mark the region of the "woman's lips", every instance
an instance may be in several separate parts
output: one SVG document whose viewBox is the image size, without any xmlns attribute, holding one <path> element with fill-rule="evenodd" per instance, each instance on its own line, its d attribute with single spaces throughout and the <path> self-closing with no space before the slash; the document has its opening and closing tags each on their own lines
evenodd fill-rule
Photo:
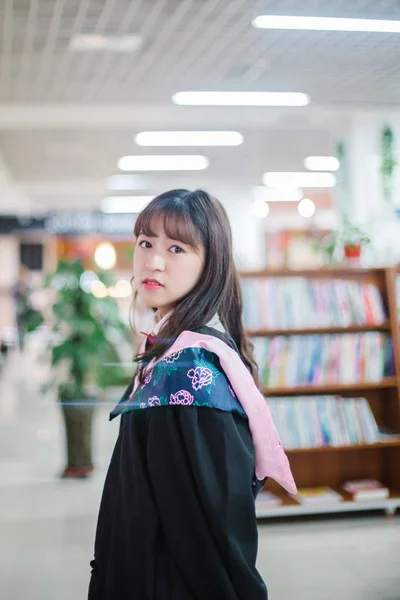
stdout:
<svg viewBox="0 0 400 600">
<path fill-rule="evenodd" d="M 161 283 L 154 279 L 146 279 L 144 280 L 143 281 L 143 285 L 146 289 L 153 290 L 162 288 L 163 286 Z"/>
</svg>

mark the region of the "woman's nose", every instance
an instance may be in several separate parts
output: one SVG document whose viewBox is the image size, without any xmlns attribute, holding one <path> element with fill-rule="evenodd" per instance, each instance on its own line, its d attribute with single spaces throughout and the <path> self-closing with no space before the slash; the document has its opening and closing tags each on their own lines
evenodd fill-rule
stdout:
<svg viewBox="0 0 400 600">
<path fill-rule="evenodd" d="M 158 254 L 153 254 L 152 256 L 147 263 L 147 267 L 152 270 L 164 271 L 165 267 L 165 262 L 162 256 Z"/>
</svg>

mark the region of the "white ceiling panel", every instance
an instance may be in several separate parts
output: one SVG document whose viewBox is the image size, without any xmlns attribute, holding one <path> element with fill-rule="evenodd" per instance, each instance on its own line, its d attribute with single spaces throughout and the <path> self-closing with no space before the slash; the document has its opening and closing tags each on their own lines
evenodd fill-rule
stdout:
<svg viewBox="0 0 400 600">
<path fill-rule="evenodd" d="M 152 175 L 154 192 L 184 180 L 193 185 L 210 185 L 216 182 L 235 182 L 248 185 L 259 184 L 264 170 L 298 170 L 307 154 L 325 154 L 332 151 L 334 134 L 338 135 L 345 124 L 347 111 L 367 106 L 398 107 L 400 97 L 400 34 L 388 34 L 259 30 L 251 26 L 252 19 L 260 14 L 335 16 L 400 20 L 400 0 L 331 0 L 157 0 L 0 0 L 0 151 L 14 181 L 41 204 L 55 206 L 88 206 L 100 201 L 106 178 L 115 173 L 118 158 L 123 154 L 144 153 L 134 145 L 134 135 L 142 129 L 177 129 L 238 128 L 246 138 L 243 146 L 227 149 L 201 149 L 210 159 L 210 168 L 199 174 Z M 213 109 L 174 107 L 170 96 L 178 90 L 202 90 L 254 90 L 307 92 L 312 98 L 311 106 L 304 109 Z M 75 35 L 142 36 L 140 50 L 126 54 L 102 50 L 79 52 L 70 50 L 70 43 Z M 85 182 L 83 194 L 76 187 L 68 194 L 62 191 L 63 182 Z"/>
</svg>

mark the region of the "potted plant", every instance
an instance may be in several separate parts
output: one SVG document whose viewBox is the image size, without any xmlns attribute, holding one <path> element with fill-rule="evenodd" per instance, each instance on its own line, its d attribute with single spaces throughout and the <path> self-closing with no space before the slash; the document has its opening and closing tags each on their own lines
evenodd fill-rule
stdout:
<svg viewBox="0 0 400 600">
<path fill-rule="evenodd" d="M 354 261 L 358 261 L 361 257 L 362 247 L 370 243 L 370 239 L 366 233 L 361 230 L 361 228 L 350 222 L 349 218 L 345 215 L 341 227 L 337 230 L 331 232 L 315 245 L 315 251 L 322 252 L 327 263 L 330 264 L 341 261 L 341 253 L 343 252 L 346 259 Z"/>
<path fill-rule="evenodd" d="M 359 260 L 361 256 L 362 246 L 372 243 L 369 236 L 356 225 L 350 222 L 349 218 L 346 216 L 343 220 L 342 230 L 339 233 L 339 238 L 344 251 L 344 254 L 347 259 L 354 260 Z"/>
<path fill-rule="evenodd" d="M 56 272 L 47 279 L 46 286 L 54 290 L 56 297 L 52 307 L 53 319 L 52 328 L 51 359 L 54 375 L 53 379 L 46 387 L 56 384 L 65 424 L 67 448 L 67 462 L 62 477 L 86 478 L 93 470 L 92 447 L 92 427 L 94 411 L 99 401 L 100 389 L 117 381 L 121 383 L 132 378 L 132 373 L 126 373 L 121 365 L 119 350 L 121 344 L 131 342 L 129 329 L 118 315 L 118 307 L 115 300 L 106 294 L 106 286 L 112 283 L 107 273 L 97 274 L 85 271 L 82 259 L 71 261 L 59 261 Z M 96 295 L 90 289 L 94 279 L 98 288 Z"/>
</svg>

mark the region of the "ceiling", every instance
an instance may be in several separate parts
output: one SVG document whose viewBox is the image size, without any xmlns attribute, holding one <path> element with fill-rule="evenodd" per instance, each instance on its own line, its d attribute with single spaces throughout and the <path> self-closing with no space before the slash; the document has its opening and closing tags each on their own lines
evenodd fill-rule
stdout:
<svg viewBox="0 0 400 600">
<path fill-rule="evenodd" d="M 234 148 L 183 149 L 187 152 L 207 154 L 211 167 L 202 173 L 151 174 L 147 190 L 156 193 L 168 186 L 205 186 L 222 192 L 230 186 L 253 186 L 261 183 L 261 176 L 267 170 L 301 170 L 305 155 L 332 153 L 334 138 L 344 136 L 350 115 L 361 107 L 397 107 L 400 96 L 400 37 L 395 34 L 340 33 L 258 30 L 251 27 L 251 20 L 260 13 L 400 19 L 400 2 L 396 0 L 333 0 L 329 3 L 323 0 L 113 0 L 3 0 L 0 4 L 0 138 L 0 151 L 9 186 L 14 185 L 18 192 L 14 197 L 4 185 L 0 200 L 0 212 L 15 212 L 16 202 L 33 210 L 53 210 L 71 208 L 98 208 L 102 197 L 107 194 L 105 179 L 118 171 L 116 164 L 121 154 L 160 153 L 165 149 L 143 149 L 134 145 L 134 134 L 144 129 L 180 129 L 234 128 L 244 133 L 245 145 Z M 176 107 L 171 103 L 171 94 L 184 89 L 296 91 L 309 93 L 312 101 L 308 107 L 280 109 Z M 104 51 L 74 52 L 68 48 L 72 36 L 84 33 L 118 36 L 139 33 L 143 41 L 141 49 L 131 55 Z"/>
</svg>

